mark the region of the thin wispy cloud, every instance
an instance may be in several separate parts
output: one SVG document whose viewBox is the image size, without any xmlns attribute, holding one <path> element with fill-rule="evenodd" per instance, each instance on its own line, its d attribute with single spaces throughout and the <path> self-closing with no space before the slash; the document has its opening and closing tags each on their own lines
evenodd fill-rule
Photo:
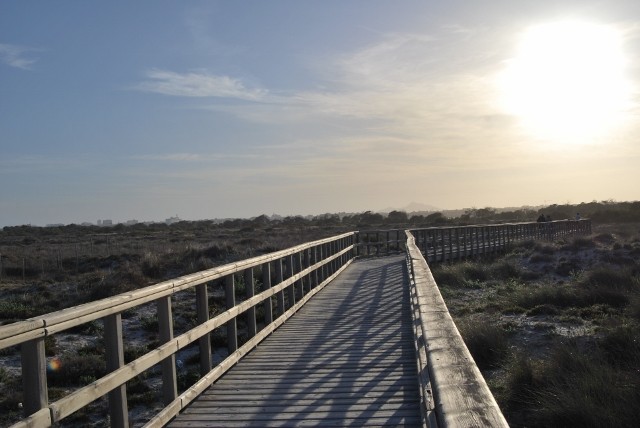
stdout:
<svg viewBox="0 0 640 428">
<path fill-rule="evenodd" d="M 172 96 L 189 97 L 207 97 L 228 98 L 252 101 L 259 101 L 267 95 L 267 90 L 247 88 L 240 79 L 222 75 L 216 75 L 202 70 L 183 73 L 165 70 L 153 69 L 146 73 L 147 80 L 142 82 L 134 87 L 138 90 Z"/>
<path fill-rule="evenodd" d="M 252 154 L 223 154 L 209 153 L 205 154 L 195 153 L 165 153 L 161 154 L 148 154 L 136 156 L 129 158 L 133 160 L 150 161 L 174 162 L 181 163 L 208 162 L 235 159 L 255 158 L 259 156 Z"/>
<path fill-rule="evenodd" d="M 490 105 L 495 96 L 490 75 L 496 68 L 475 74 L 469 72 L 483 58 L 457 59 L 459 65 L 453 70 L 449 62 L 440 60 L 444 54 L 457 55 L 455 51 L 467 42 L 465 33 L 452 33 L 447 52 L 441 52 L 442 47 L 434 45 L 433 38 L 427 35 L 405 34 L 386 35 L 376 42 L 357 50 L 334 57 L 325 57 L 316 61 L 323 64 L 318 70 L 320 89 L 312 88 L 290 93 L 273 91 L 259 103 L 250 105 L 216 104 L 209 107 L 213 110 L 229 113 L 250 122 L 287 125 L 313 123 L 319 119 L 330 120 L 331 125 L 353 130 L 356 125 L 361 136 L 368 138 L 381 135 L 427 141 L 432 145 L 450 141 L 454 134 L 463 139 L 471 132 L 479 137 L 490 134 L 495 126 L 485 118 L 499 115 L 499 111 Z"/>
<path fill-rule="evenodd" d="M 90 168 L 95 166 L 96 161 L 88 157 L 79 156 L 77 157 L 65 157 L 43 156 L 33 155 L 29 156 L 25 155 L 9 156 L 0 159 L 0 174 L 30 173 L 57 172 L 63 170 L 76 170 Z"/>
<path fill-rule="evenodd" d="M 172 161 L 187 162 L 202 161 L 202 155 L 193 153 L 172 153 L 170 154 L 152 154 L 136 156 L 131 158 L 135 160 L 156 161 Z"/>
<path fill-rule="evenodd" d="M 41 51 L 39 49 L 10 44 L 4 44 L 0 43 L 0 62 L 1 62 L 9 66 L 26 70 L 31 70 L 33 65 L 38 61 L 30 56 L 32 53 Z"/>
</svg>

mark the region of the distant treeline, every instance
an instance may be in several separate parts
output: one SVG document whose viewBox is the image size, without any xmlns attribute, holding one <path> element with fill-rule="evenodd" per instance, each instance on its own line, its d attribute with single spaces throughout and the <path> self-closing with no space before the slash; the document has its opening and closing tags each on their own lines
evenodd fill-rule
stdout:
<svg viewBox="0 0 640 428">
<path fill-rule="evenodd" d="M 426 227 L 434 226 L 535 221 L 541 213 L 553 220 L 575 219 L 578 212 L 582 218 L 588 218 L 598 223 L 619 223 L 640 221 L 640 202 L 593 201 L 588 203 L 552 205 L 534 208 L 526 207 L 510 210 L 489 207 L 483 208 L 471 208 L 464 210 L 462 214 L 458 211 L 447 212 L 407 213 L 403 211 L 392 211 L 387 214 L 368 211 L 360 213 L 336 214 L 329 213 L 313 216 L 291 216 L 283 217 L 262 215 L 254 218 L 242 219 L 182 221 L 170 225 L 163 223 L 140 223 L 132 225 L 117 224 L 110 227 L 72 225 L 50 227 L 10 226 L 2 228 L 3 233 L 22 235 L 26 232 L 42 236 L 61 236 L 93 234 L 107 236 L 113 233 L 121 234 L 127 232 L 135 235 L 137 232 L 154 233 L 197 231 L 201 233 L 209 230 L 232 229 L 248 231 L 253 228 L 266 229 L 277 228 L 328 227 L 349 230 L 375 227 L 380 228 Z"/>
</svg>

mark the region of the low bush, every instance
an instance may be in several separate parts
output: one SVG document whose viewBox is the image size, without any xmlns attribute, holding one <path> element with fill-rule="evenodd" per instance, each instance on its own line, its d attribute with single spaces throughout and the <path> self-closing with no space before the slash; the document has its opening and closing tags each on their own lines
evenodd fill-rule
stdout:
<svg viewBox="0 0 640 428">
<path fill-rule="evenodd" d="M 534 375 L 536 389 L 531 398 L 535 404 L 529 418 L 529 426 L 561 427 L 568 426 L 593 427 L 612 426 L 635 426 L 640 417 L 640 409 L 637 405 L 640 400 L 640 378 L 637 373 L 620 371 L 613 368 L 597 349 L 586 349 L 574 342 L 559 344 L 552 352 L 549 359 L 540 366 L 539 372 Z"/>
<path fill-rule="evenodd" d="M 602 287 L 610 289 L 618 289 L 629 290 L 638 287 L 638 278 L 631 275 L 628 270 L 623 270 L 601 267 L 590 271 L 585 278 L 584 283 L 586 285 L 597 287 Z"/>
<path fill-rule="evenodd" d="M 49 365 L 48 376 L 50 386 L 76 386 L 85 385 L 105 375 L 106 371 L 105 361 L 103 355 L 89 354 L 80 355 L 73 353 L 68 353 L 63 355 L 57 360 Z"/>
<path fill-rule="evenodd" d="M 562 246 L 560 250 L 575 252 L 595 247 L 595 241 L 589 237 L 578 236 L 573 238 L 570 242 Z"/>
<path fill-rule="evenodd" d="M 620 366 L 625 369 L 629 369 L 635 371 L 640 365 L 640 333 L 634 326 L 628 325 L 624 325 L 607 332 L 598 342 L 599 347 L 606 359 L 608 363 L 614 366 Z"/>
<path fill-rule="evenodd" d="M 521 276 L 521 271 L 515 263 L 508 261 L 503 260 L 492 264 L 489 267 L 489 278 L 497 280 L 503 280 L 516 279 Z"/>
<path fill-rule="evenodd" d="M 526 288 L 522 288 L 518 290 L 508 298 L 513 306 L 517 306 L 526 309 L 531 309 L 543 305 L 552 305 L 558 308 L 563 308 L 572 306 L 576 304 L 577 298 L 576 290 L 566 287 L 545 284 L 537 287 Z"/>
<path fill-rule="evenodd" d="M 459 324 L 460 332 L 470 352 L 479 368 L 483 370 L 495 367 L 507 356 L 509 349 L 508 332 L 503 328 L 492 323 L 491 321 L 471 321 Z"/>
</svg>

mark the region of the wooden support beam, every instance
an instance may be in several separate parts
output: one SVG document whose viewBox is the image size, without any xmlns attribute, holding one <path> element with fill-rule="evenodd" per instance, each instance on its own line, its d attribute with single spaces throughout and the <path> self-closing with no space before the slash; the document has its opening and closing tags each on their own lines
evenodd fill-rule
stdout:
<svg viewBox="0 0 640 428">
<path fill-rule="evenodd" d="M 275 262 L 276 272 L 276 283 L 279 284 L 284 281 L 284 277 L 283 260 L 278 258 Z M 277 311 L 278 317 L 285 313 L 285 303 L 284 290 L 277 293 Z"/>
<path fill-rule="evenodd" d="M 22 375 L 23 383 L 23 405 L 24 415 L 28 416 L 39 411 L 48 405 L 48 395 L 46 373 L 46 363 L 44 337 L 22 343 L 21 348 Z"/>
<path fill-rule="evenodd" d="M 177 380 L 175 358 L 175 353 L 161 361 L 162 379 L 162 391 L 163 401 L 165 405 L 171 403 L 177 396 Z M 160 344 L 166 343 L 173 339 L 173 329 L 172 306 L 171 296 L 166 296 L 157 300 L 157 307 L 159 330 L 159 338 Z"/>
<path fill-rule="evenodd" d="M 235 317 L 226 323 L 227 337 L 227 345 L 229 354 L 230 354 L 236 351 L 238 347 L 237 334 L 237 321 Z M 226 308 L 231 310 L 235 305 L 235 283 L 234 274 L 229 274 L 225 279 L 225 290 Z"/>
<path fill-rule="evenodd" d="M 118 369 L 124 365 L 124 351 L 121 313 L 106 316 L 103 320 L 104 326 L 104 336 L 107 372 L 111 372 Z M 126 384 L 124 384 L 108 393 L 110 422 L 111 427 L 120 428 L 126 428 L 129 426 L 127 402 L 126 388 Z"/>
<path fill-rule="evenodd" d="M 244 277 L 245 289 L 247 300 L 255 295 L 254 282 L 253 268 L 249 268 L 244 271 Z M 255 305 L 246 311 L 247 323 L 248 337 L 251 338 L 255 336 L 257 331 L 256 320 L 256 314 Z"/>
<path fill-rule="evenodd" d="M 196 302 L 197 324 L 203 324 L 209 320 L 209 313 L 208 294 L 207 283 L 196 286 Z M 210 333 L 208 333 L 198 339 L 200 358 L 200 373 L 202 377 L 212 369 L 212 353 L 210 337 Z"/>
<path fill-rule="evenodd" d="M 263 291 L 265 291 L 271 288 L 271 270 L 270 263 L 264 263 L 262 266 Z M 264 319 L 265 326 L 270 324 L 273 320 L 273 314 L 272 299 L 270 296 L 264 303 L 265 321 Z"/>
</svg>

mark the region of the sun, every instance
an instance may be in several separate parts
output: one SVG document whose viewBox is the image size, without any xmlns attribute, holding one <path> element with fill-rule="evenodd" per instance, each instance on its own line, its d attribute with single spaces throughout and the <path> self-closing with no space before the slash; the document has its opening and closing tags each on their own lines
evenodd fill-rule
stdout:
<svg viewBox="0 0 640 428">
<path fill-rule="evenodd" d="M 622 34 L 613 27 L 591 23 L 572 21 L 559 21 L 529 28 L 522 34 L 515 58 L 508 61 L 506 67 L 499 77 L 499 83 L 503 95 L 502 104 L 509 113 L 516 115 L 527 130 L 541 138 L 563 143 L 586 143 L 604 136 L 621 124 L 630 100 L 630 85 L 625 75 L 625 57 L 622 47 Z"/>
</svg>

